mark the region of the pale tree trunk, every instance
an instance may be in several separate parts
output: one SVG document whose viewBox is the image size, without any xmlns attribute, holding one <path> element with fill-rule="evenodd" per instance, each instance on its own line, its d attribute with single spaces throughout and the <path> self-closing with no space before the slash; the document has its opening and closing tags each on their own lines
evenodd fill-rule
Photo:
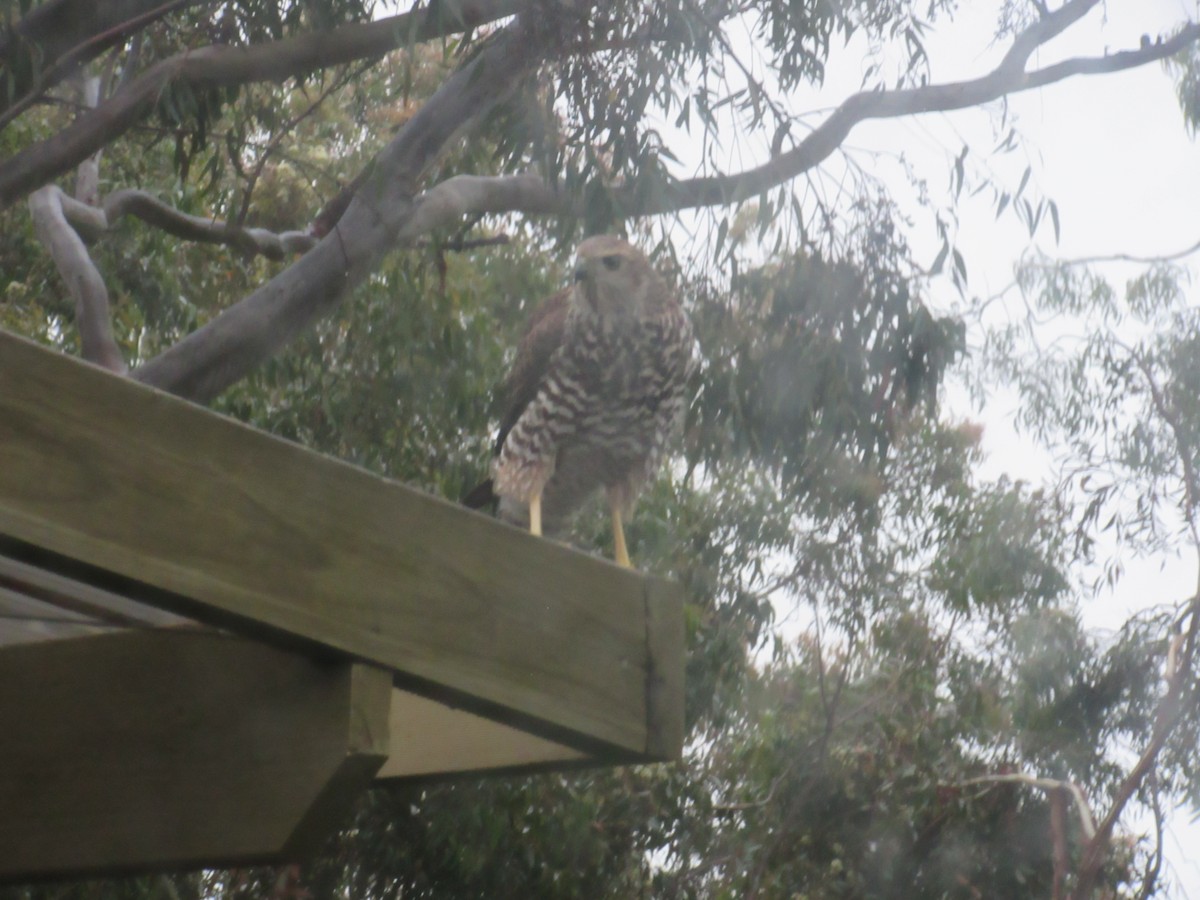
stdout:
<svg viewBox="0 0 1200 900">
<path fill-rule="evenodd" d="M 99 196 L 99 167 L 103 148 L 99 148 L 81 163 L 76 172 L 74 200 L 55 185 L 47 185 L 30 196 L 29 205 L 36 233 L 48 251 L 75 304 L 75 321 L 80 337 L 82 358 L 113 371 L 124 374 L 127 367 L 113 334 L 109 297 L 104 280 L 94 263 L 78 229 L 68 220 L 67 207 L 71 208 L 85 233 L 97 234 L 106 227 L 103 212 L 94 208 Z M 97 107 L 101 98 L 101 76 L 84 72 L 78 82 L 82 116 Z"/>
</svg>

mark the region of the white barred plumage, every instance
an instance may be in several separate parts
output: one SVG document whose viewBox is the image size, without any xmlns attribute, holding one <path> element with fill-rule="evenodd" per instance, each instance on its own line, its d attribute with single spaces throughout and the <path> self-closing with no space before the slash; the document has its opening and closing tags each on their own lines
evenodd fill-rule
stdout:
<svg viewBox="0 0 1200 900">
<path fill-rule="evenodd" d="M 505 386 L 508 399 L 492 470 L 492 491 L 500 500 L 500 516 L 513 523 L 528 524 L 537 533 L 556 530 L 599 489 L 605 490 L 613 519 L 615 554 L 619 563 L 629 565 L 622 526 L 645 482 L 657 471 L 682 418 L 693 361 L 693 328 L 676 296 L 639 250 L 616 236 L 597 236 L 587 239 L 578 247 L 574 286 L 548 299 L 533 317 Z"/>
</svg>

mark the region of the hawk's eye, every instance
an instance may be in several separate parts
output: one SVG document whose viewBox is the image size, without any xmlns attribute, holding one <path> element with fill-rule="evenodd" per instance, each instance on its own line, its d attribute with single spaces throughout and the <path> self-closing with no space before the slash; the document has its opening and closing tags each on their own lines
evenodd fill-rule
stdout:
<svg viewBox="0 0 1200 900">
<path fill-rule="evenodd" d="M 621 267 L 622 259 L 618 254 L 603 256 L 601 260 L 606 269 L 610 271 L 616 271 Z"/>
</svg>

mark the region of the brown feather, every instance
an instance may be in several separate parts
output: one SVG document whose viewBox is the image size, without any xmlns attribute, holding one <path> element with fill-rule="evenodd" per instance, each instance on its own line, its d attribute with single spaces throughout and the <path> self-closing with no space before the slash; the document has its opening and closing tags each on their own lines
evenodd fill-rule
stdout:
<svg viewBox="0 0 1200 900">
<path fill-rule="evenodd" d="M 518 347 L 513 366 L 499 392 L 503 408 L 498 434 L 494 445 L 493 454 L 498 456 L 510 431 L 529 404 L 535 398 L 553 353 L 561 343 L 572 289 L 566 288 L 544 300 L 534 311 Z M 463 496 L 460 502 L 469 508 L 480 509 L 494 507 L 498 499 L 494 492 L 492 479 L 488 478 L 475 486 Z"/>
<path fill-rule="evenodd" d="M 562 342 L 572 288 L 566 288 L 546 299 L 533 313 L 526 331 L 519 345 L 512 369 L 505 382 L 502 391 L 504 405 L 498 434 L 494 447 L 494 454 L 499 455 L 509 433 L 527 407 L 535 398 L 546 373 L 552 355 Z"/>
<path fill-rule="evenodd" d="M 587 238 L 577 250 L 573 286 L 550 297 L 534 311 L 502 390 L 501 418 L 491 484 L 483 484 L 468 496 L 472 506 L 495 498 L 499 517 L 512 524 L 527 524 L 533 500 L 537 498 L 542 534 L 555 535 L 592 496 L 604 491 L 615 515 L 628 516 L 643 485 L 658 470 L 684 407 L 686 383 L 692 365 L 693 331 L 676 295 L 637 248 L 618 238 L 604 235 Z"/>
</svg>

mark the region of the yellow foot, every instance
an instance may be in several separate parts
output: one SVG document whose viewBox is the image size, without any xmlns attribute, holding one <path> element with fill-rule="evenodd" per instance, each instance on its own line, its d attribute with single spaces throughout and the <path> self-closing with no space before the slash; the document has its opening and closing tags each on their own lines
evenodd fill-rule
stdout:
<svg viewBox="0 0 1200 900">
<path fill-rule="evenodd" d="M 542 536 L 541 496 L 539 492 L 532 497 L 529 504 L 529 511 L 530 533 L 536 536 Z"/>
<path fill-rule="evenodd" d="M 617 504 L 612 504 L 611 509 L 614 544 L 614 559 L 618 565 L 628 568 L 633 568 L 628 552 L 624 534 L 621 514 Z"/>
</svg>

